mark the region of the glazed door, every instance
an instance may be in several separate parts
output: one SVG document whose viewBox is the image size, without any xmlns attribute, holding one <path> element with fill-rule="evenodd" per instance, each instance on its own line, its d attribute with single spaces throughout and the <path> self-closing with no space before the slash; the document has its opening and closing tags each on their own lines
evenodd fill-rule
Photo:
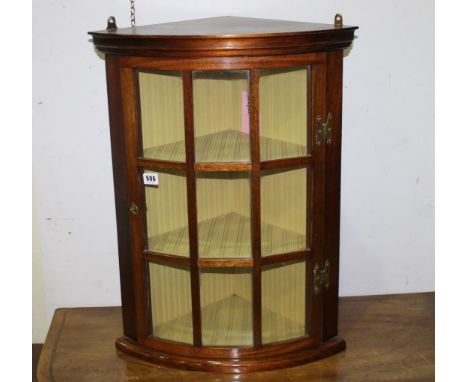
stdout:
<svg viewBox="0 0 468 382">
<path fill-rule="evenodd" d="M 229 70 L 195 68 L 180 70 L 167 69 L 148 59 L 148 65 L 122 68 L 122 80 L 128 179 L 135 303 L 138 339 L 156 348 L 162 344 L 206 346 L 244 348 L 295 341 L 318 343 L 322 341 L 323 289 L 320 283 L 325 265 L 325 239 L 326 145 L 317 140 L 318 116 L 323 119 L 327 111 L 324 61 L 311 62 L 305 59 L 271 68 L 249 61 Z"/>
</svg>

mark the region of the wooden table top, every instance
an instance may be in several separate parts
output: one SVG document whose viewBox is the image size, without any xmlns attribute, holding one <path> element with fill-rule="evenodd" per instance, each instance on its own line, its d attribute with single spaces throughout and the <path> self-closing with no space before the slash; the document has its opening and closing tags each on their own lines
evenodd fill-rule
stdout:
<svg viewBox="0 0 468 382">
<path fill-rule="evenodd" d="M 75 308 L 64 308 L 56 311 L 39 361 L 38 381 L 97 381 L 101 382 L 136 381 L 252 381 L 319 381 L 323 382 L 342 381 L 350 382 L 377 381 L 432 381 L 435 377 L 434 328 L 434 293 L 358 297 L 340 298 L 340 334 L 347 342 L 347 350 L 334 356 L 306 365 L 274 371 L 249 373 L 240 375 L 193 372 L 167 368 L 147 363 L 123 354 L 114 348 L 114 340 L 122 334 L 121 307 Z"/>
</svg>

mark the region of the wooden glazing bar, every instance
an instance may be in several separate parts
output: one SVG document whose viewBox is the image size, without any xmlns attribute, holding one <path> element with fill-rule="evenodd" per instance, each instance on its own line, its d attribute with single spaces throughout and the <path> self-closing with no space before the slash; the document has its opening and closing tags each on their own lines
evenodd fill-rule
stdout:
<svg viewBox="0 0 468 382">
<path fill-rule="evenodd" d="M 266 265 L 283 263 L 287 263 L 293 261 L 304 260 L 311 255 L 311 250 L 306 249 L 308 250 L 290 252 L 288 253 L 274 255 L 263 257 L 261 258 L 261 262 L 262 266 Z"/>
<path fill-rule="evenodd" d="M 143 155 L 143 133 L 142 131 L 143 125 L 141 113 L 141 101 L 140 86 L 140 82 L 138 74 L 138 71 L 134 70 L 133 73 L 133 80 L 135 92 L 134 91 L 135 110 L 137 114 L 135 116 L 135 121 L 136 125 L 135 136 L 136 150 L 137 158 Z"/>
<path fill-rule="evenodd" d="M 134 120 L 135 124 L 133 129 L 135 150 L 133 156 L 135 162 L 131 165 L 136 166 L 135 170 L 137 173 L 138 178 L 136 181 L 140 210 L 139 218 L 140 228 L 143 235 L 141 238 L 141 248 L 147 248 L 148 233 L 146 213 L 146 201 L 145 188 L 142 181 L 143 172 L 143 168 L 139 168 L 137 164 L 138 158 L 143 151 L 143 132 L 142 134 L 143 125 L 141 112 L 140 82 L 137 70 L 133 70 L 133 78 L 134 114 Z M 142 319 L 144 321 L 142 329 L 145 336 L 151 335 L 153 328 L 153 321 L 151 303 L 151 285 L 148 262 L 145 260 L 142 267 L 143 269 L 141 282 L 143 291 L 144 305 L 146 310 Z"/>
<path fill-rule="evenodd" d="M 313 262 L 310 256 L 306 260 L 306 290 L 305 297 L 306 301 L 305 318 L 306 333 L 311 336 L 313 331 L 312 316 L 313 309 L 312 305 L 313 297 L 312 295 L 313 291 L 309 289 L 312 285 L 311 281 L 313 278 Z"/>
<path fill-rule="evenodd" d="M 142 252 L 142 256 L 146 259 L 150 261 L 164 264 L 190 266 L 190 258 L 180 256 L 161 253 L 156 252 L 147 250 Z"/>
<path fill-rule="evenodd" d="M 195 163 L 195 171 L 205 171 L 207 172 L 212 171 L 249 171 L 252 169 L 252 165 L 249 163 L 210 163 L 207 162 L 203 163 Z"/>
<path fill-rule="evenodd" d="M 309 64 L 307 71 L 307 130 L 306 134 L 307 138 L 307 153 L 312 156 L 313 144 L 312 138 L 313 136 L 312 115 L 314 111 L 313 108 L 313 97 L 312 93 L 313 89 L 311 66 Z M 313 178 L 313 171 L 310 165 L 307 167 L 306 194 L 306 248 L 310 249 L 312 242 L 312 194 L 313 186 L 312 182 Z M 312 329 L 311 322 L 312 311 L 310 281 L 313 277 L 312 268 L 312 256 L 308 256 L 306 260 L 306 288 L 305 301 L 306 307 L 305 311 L 306 317 L 305 316 L 306 333 L 310 334 Z"/>
<path fill-rule="evenodd" d="M 313 116 L 315 111 L 314 104 L 317 96 L 313 94 L 314 88 L 314 84 L 311 67 L 309 64 L 307 71 L 307 128 L 306 132 L 307 140 L 307 153 L 309 154 L 311 159 L 313 159 L 313 134 L 314 130 L 313 121 Z M 311 248 L 312 230 L 312 193 L 314 185 L 312 175 L 313 177 L 312 160 L 307 167 L 306 211 L 306 248 Z"/>
<path fill-rule="evenodd" d="M 253 266 L 253 259 L 209 259 L 205 258 L 198 260 L 198 266 L 205 268 L 219 268 L 240 267 L 247 268 Z"/>
<path fill-rule="evenodd" d="M 143 176 L 144 168 L 137 168 L 138 178 L 137 183 L 139 183 L 138 191 L 139 197 L 139 203 L 138 205 L 142 207 L 141 212 L 142 217 L 141 219 L 141 223 L 143 230 L 143 247 L 145 250 L 148 246 L 148 218 L 146 214 L 147 209 L 146 204 L 145 186 L 141 184 L 141 180 Z"/>
<path fill-rule="evenodd" d="M 306 329 L 306 333 L 313 336 L 313 322 L 314 318 L 313 313 L 313 306 L 314 300 L 312 287 L 313 285 L 313 265 L 314 259 L 312 249 L 306 259 L 306 292 L 305 296 L 306 302 L 306 310 L 305 308 L 306 316 L 305 321 Z M 313 205 L 313 186 L 314 188 L 313 177 L 314 171 L 309 165 L 307 168 L 307 185 L 306 228 L 306 248 L 313 248 L 312 238 L 313 236 L 313 215 L 312 211 Z"/>
<path fill-rule="evenodd" d="M 149 260 L 148 262 L 145 258 L 144 266 L 145 284 L 146 293 L 147 307 L 148 313 L 146 316 L 146 336 L 150 336 L 153 335 L 153 328 L 152 303 L 151 292 L 152 294 L 150 275 Z"/>
<path fill-rule="evenodd" d="M 194 166 L 195 159 L 194 144 L 193 105 L 193 94 L 192 71 L 183 71 L 183 78 L 184 106 L 185 141 L 187 164 L 187 196 L 190 260 L 191 287 L 192 301 L 193 342 L 194 346 L 202 346 L 201 325 L 200 290 L 198 259 L 198 233 L 196 187 L 196 176 Z"/>
<path fill-rule="evenodd" d="M 148 159 L 142 158 L 138 158 L 137 161 L 137 166 L 139 167 L 143 167 L 156 170 L 161 169 L 167 169 L 181 171 L 185 171 L 186 169 L 186 164 L 181 162 L 173 162 L 161 160 Z"/>
<path fill-rule="evenodd" d="M 312 84 L 312 102 L 311 106 L 312 110 L 311 114 L 312 118 L 312 144 L 314 144 L 312 151 L 313 158 L 312 173 L 312 220 L 310 236 L 311 240 L 312 257 L 308 262 L 306 268 L 307 275 L 308 305 L 308 321 L 309 335 L 319 341 L 321 341 L 322 332 L 321 328 L 322 322 L 322 314 L 323 292 L 315 293 L 314 288 L 313 269 L 315 265 L 323 267 L 325 255 L 324 235 L 325 229 L 325 170 L 325 145 L 315 145 L 315 140 L 316 126 L 315 122 L 318 115 L 323 116 L 327 113 L 325 96 L 326 88 L 326 69 L 325 65 L 313 65 L 311 78 Z"/>
<path fill-rule="evenodd" d="M 145 305 L 147 309 L 146 318 L 145 331 L 146 335 L 152 335 L 153 327 L 153 313 L 151 302 L 151 294 L 152 292 L 148 261 L 145 261 L 143 266 L 144 270 L 142 275 L 143 279 L 142 281 L 143 285 L 144 295 L 146 299 Z M 142 184 L 143 168 L 137 168 L 136 171 L 138 174 L 138 180 L 137 180 L 139 199 L 139 205 L 141 210 L 140 215 L 140 222 L 143 235 L 141 246 L 141 248 L 147 248 L 148 244 L 148 225 L 146 213 L 146 203 L 145 186 Z M 137 131 L 141 131 L 141 119 L 139 119 L 140 123 L 137 127 Z M 134 79 L 139 78 L 134 74 Z"/>
<path fill-rule="evenodd" d="M 128 179 L 129 199 L 130 203 L 135 203 L 138 209 L 136 214 L 129 212 L 130 205 L 127 208 L 127 212 L 130 216 L 131 226 L 130 235 L 133 239 L 132 244 L 133 270 L 135 277 L 134 285 L 136 306 L 137 330 L 137 336 L 139 341 L 148 336 L 149 332 L 148 326 L 150 314 L 148 303 L 148 296 L 146 266 L 146 260 L 140 254 L 144 247 L 144 218 L 142 202 L 143 198 L 139 173 L 136 163 L 138 146 L 138 139 L 139 113 L 137 109 L 137 90 L 135 80 L 135 73 L 132 69 L 122 68 L 121 73 L 125 139 L 126 143 L 127 167 L 129 175 Z"/>
<path fill-rule="evenodd" d="M 307 151 L 306 151 L 308 155 L 312 155 L 313 145 L 313 139 L 312 141 L 313 133 L 313 127 L 312 123 L 313 121 L 312 117 L 314 112 L 313 105 L 314 98 L 313 93 L 313 87 L 314 85 L 312 81 L 312 68 L 310 64 L 307 67 L 307 120 L 306 141 L 306 145 Z"/>
<path fill-rule="evenodd" d="M 260 169 L 263 170 L 279 168 L 294 167 L 304 165 L 310 165 L 312 162 L 312 156 L 306 156 L 304 157 L 289 158 L 264 161 L 260 163 Z"/>
<path fill-rule="evenodd" d="M 251 127 L 250 131 L 252 171 L 251 172 L 251 191 L 252 225 L 251 223 L 252 237 L 253 269 L 252 275 L 253 303 L 253 332 L 254 346 L 260 346 L 262 337 L 262 320 L 261 315 L 262 311 L 261 298 L 261 238 L 260 185 L 260 148 L 259 125 L 259 74 L 258 70 L 250 70 L 250 109 Z"/>
</svg>

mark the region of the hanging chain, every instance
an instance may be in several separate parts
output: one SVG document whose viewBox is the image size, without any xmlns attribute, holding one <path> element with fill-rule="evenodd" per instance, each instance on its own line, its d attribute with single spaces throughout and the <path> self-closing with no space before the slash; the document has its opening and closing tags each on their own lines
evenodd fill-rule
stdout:
<svg viewBox="0 0 468 382">
<path fill-rule="evenodd" d="M 135 6 L 134 4 L 135 0 L 130 0 L 131 6 L 130 5 L 131 17 L 131 26 L 134 27 L 136 25 L 135 20 Z"/>
</svg>

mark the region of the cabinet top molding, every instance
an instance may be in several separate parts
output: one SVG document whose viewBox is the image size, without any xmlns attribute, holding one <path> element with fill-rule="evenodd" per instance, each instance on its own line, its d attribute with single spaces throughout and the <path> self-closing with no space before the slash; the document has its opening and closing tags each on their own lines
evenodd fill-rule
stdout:
<svg viewBox="0 0 468 382">
<path fill-rule="evenodd" d="M 333 24 L 325 24 L 228 16 L 218 17 L 133 27 L 129 28 L 118 28 L 113 17 L 106 30 L 94 32 L 89 32 L 97 49 L 104 53 L 165 57 L 184 56 L 228 56 L 247 55 L 251 56 L 283 54 L 292 54 L 341 49 L 348 47 L 353 39 L 356 26 L 343 26 L 340 22 Z"/>
</svg>

